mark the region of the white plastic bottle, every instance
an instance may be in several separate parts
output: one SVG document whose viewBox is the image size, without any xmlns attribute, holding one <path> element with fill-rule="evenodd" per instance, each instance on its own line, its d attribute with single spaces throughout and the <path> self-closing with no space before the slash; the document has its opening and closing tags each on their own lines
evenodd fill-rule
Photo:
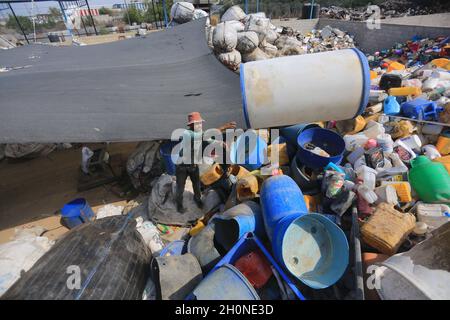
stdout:
<svg viewBox="0 0 450 320">
<path fill-rule="evenodd" d="M 426 145 L 422 147 L 422 152 L 431 160 L 435 160 L 433 159 L 437 158 L 441 157 L 441 155 L 437 149 L 434 145 Z"/>
<path fill-rule="evenodd" d="M 358 179 L 362 180 L 365 186 L 366 186 L 371 190 L 375 190 L 377 170 L 376 172 L 376 170 L 365 165 L 361 166 L 355 170 L 357 175 Z"/>
<path fill-rule="evenodd" d="M 440 204 L 431 204 L 420 202 L 417 205 L 417 215 L 418 221 L 425 222 L 428 226 L 430 230 L 437 228 L 446 223 L 450 221 L 450 208 L 448 205 Z"/>
<path fill-rule="evenodd" d="M 357 187 L 357 191 L 360 196 L 370 204 L 376 203 L 374 202 L 377 201 L 378 197 L 376 193 L 372 190 L 369 189 L 366 185 L 362 184 Z"/>
<path fill-rule="evenodd" d="M 398 204 L 398 197 L 396 191 L 396 189 L 391 185 L 385 185 L 375 188 L 375 190 L 374 190 L 378 197 L 377 202 L 377 204 L 383 202 L 384 202 L 395 205 Z"/>
</svg>

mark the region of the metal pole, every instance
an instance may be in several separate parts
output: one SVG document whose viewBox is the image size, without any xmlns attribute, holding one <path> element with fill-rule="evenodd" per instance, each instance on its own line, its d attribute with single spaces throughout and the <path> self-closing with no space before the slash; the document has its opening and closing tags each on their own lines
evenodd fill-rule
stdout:
<svg viewBox="0 0 450 320">
<path fill-rule="evenodd" d="M 124 0 L 125 7 L 128 20 L 130 26 L 131 26 L 131 22 L 128 10 L 128 5 L 126 1 L 127 0 Z"/>
<path fill-rule="evenodd" d="M 12 12 L 14 17 L 16 21 L 16 22 L 21 30 L 24 37 L 28 44 L 29 44 L 29 41 L 24 30 L 19 21 L 10 3 L 8 2 L 9 7 Z"/>
<path fill-rule="evenodd" d="M 61 3 L 61 1 L 58 1 L 58 3 L 60 7 L 63 17 L 63 18 L 65 22 L 66 28 L 69 33 L 70 36 L 73 36 L 72 31 L 69 27 L 68 29 L 67 22 L 68 20 L 66 15 L 65 10 Z"/>
<path fill-rule="evenodd" d="M 168 18 L 166 4 L 166 0 L 162 0 L 164 19 L 165 26 L 167 29 L 168 25 Z"/>
<path fill-rule="evenodd" d="M 311 1 L 310 17 L 309 19 L 312 19 L 314 4 L 314 0 Z"/>
<path fill-rule="evenodd" d="M 165 28 L 163 26 L 163 17 L 162 12 L 161 12 L 159 7 L 160 1 L 158 1 L 156 5 L 158 14 L 158 19 L 160 23 L 161 29 Z"/>
<path fill-rule="evenodd" d="M 32 2 L 32 17 L 33 27 L 34 41 L 36 44 L 36 33 L 35 20 L 36 18 L 34 10 L 35 9 L 34 6 L 34 0 L 30 1 Z"/>
<path fill-rule="evenodd" d="M 245 0 L 245 13 L 248 14 L 248 0 Z"/>
<path fill-rule="evenodd" d="M 83 27 L 85 31 L 86 36 L 90 35 L 89 34 L 88 32 L 82 16 L 80 16 L 80 19 L 82 23 Z"/>
<path fill-rule="evenodd" d="M 87 5 L 90 18 L 91 18 L 94 29 L 96 35 L 98 35 L 98 34 L 95 24 L 94 20 L 92 16 L 90 7 L 88 1 L 89 0 L 85 0 L 86 4 Z"/>
<path fill-rule="evenodd" d="M 259 0 L 257 0 L 256 3 L 256 12 L 259 12 Z"/>
<path fill-rule="evenodd" d="M 160 16 L 159 6 L 158 8 L 159 1 L 156 5 L 157 13 L 158 21 L 160 25 L 161 29 L 163 29 L 161 15 Z"/>
<path fill-rule="evenodd" d="M 152 0 L 152 9 L 154 17 L 156 27 L 158 30 L 158 25 L 157 21 L 155 8 L 154 1 L 155 0 Z"/>
</svg>

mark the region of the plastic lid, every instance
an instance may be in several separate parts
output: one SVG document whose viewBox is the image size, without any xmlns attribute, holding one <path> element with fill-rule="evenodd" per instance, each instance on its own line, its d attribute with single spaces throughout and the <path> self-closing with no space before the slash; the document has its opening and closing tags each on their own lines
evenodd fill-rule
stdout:
<svg viewBox="0 0 450 320">
<path fill-rule="evenodd" d="M 416 222 L 415 227 L 413 231 L 414 234 L 418 235 L 422 235 L 426 233 L 428 228 L 427 224 L 423 222 Z"/>
</svg>

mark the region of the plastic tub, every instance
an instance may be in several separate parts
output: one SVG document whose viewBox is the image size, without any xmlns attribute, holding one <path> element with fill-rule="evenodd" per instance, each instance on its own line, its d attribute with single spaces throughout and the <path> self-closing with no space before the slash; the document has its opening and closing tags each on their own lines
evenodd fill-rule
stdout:
<svg viewBox="0 0 450 320">
<path fill-rule="evenodd" d="M 297 143 L 298 147 L 297 156 L 305 165 L 311 168 L 322 168 L 328 165 L 329 161 L 339 165 L 343 158 L 343 154 L 345 150 L 345 141 L 340 135 L 330 130 L 321 128 L 312 128 L 304 131 L 298 136 Z M 331 157 L 326 157 L 315 154 L 308 150 L 303 146 L 307 143 L 311 143 L 327 152 Z"/>
<path fill-rule="evenodd" d="M 170 141 L 165 143 L 160 146 L 160 152 L 162 159 L 163 159 L 166 170 L 169 175 L 175 175 L 175 165 L 174 160 L 179 157 L 177 156 L 179 155 L 174 155 L 174 158 L 172 158 L 172 150 L 175 145 L 179 143 L 178 141 Z"/>
<path fill-rule="evenodd" d="M 242 237 L 233 247 L 214 267 L 210 272 L 211 273 L 218 269 L 220 267 L 225 264 L 234 264 L 238 259 L 244 255 L 253 251 L 259 249 L 278 273 L 283 281 L 287 284 L 294 294 L 296 298 L 301 300 L 305 300 L 305 298 L 292 281 L 278 264 L 272 256 L 257 237 L 252 233 L 248 233 Z"/>
<path fill-rule="evenodd" d="M 62 219 L 62 224 L 66 226 L 67 228 L 71 229 L 81 224 L 90 221 L 92 221 L 96 218 L 92 209 L 84 198 L 78 198 L 66 204 L 61 210 L 62 216 L 61 221 Z"/>
<path fill-rule="evenodd" d="M 398 254 L 392 256 L 380 264 L 382 265 L 381 270 L 375 273 L 379 277 L 377 281 L 381 285 L 376 289 L 383 300 L 422 300 L 426 299 L 439 300 L 446 300 L 450 299 L 450 273 L 448 269 L 448 247 L 450 244 L 450 224 L 448 223 L 433 231 L 433 236 L 426 240 L 421 242 L 408 251 Z"/>
<path fill-rule="evenodd" d="M 344 273 L 347 267 L 349 260 L 349 247 L 346 236 L 342 230 L 328 218 L 320 214 L 311 213 L 304 215 L 293 215 L 286 217 L 279 222 L 275 231 L 272 243 L 274 255 L 278 262 L 283 266 L 294 276 L 308 286 L 314 289 L 320 289 L 329 287 L 338 281 Z"/>
<path fill-rule="evenodd" d="M 312 176 L 306 171 L 307 169 L 304 164 L 298 163 L 296 155 L 290 165 L 290 172 L 292 177 L 299 187 L 303 194 L 308 195 L 317 193 L 320 189 L 318 181 L 312 178 Z"/>
<path fill-rule="evenodd" d="M 215 226 L 215 239 L 226 251 L 230 250 L 237 241 L 246 233 L 251 232 L 256 234 L 261 237 L 265 236 L 264 225 L 260 207 L 256 202 L 247 201 L 249 202 L 242 203 L 226 211 L 221 215 L 216 215 L 213 219 Z"/>
<path fill-rule="evenodd" d="M 241 165 L 248 170 L 251 171 L 259 169 L 264 163 L 266 155 L 267 143 L 254 131 L 247 131 L 247 132 L 239 136 L 235 142 L 231 145 L 230 152 L 231 161 L 233 164 L 237 164 Z"/>
<path fill-rule="evenodd" d="M 243 111 L 247 127 L 252 128 L 264 128 L 277 127 L 309 122 L 350 119 L 355 117 L 363 112 L 368 103 L 370 88 L 370 79 L 368 62 L 364 54 L 356 48 L 310 54 L 284 57 L 250 62 L 241 65 L 240 76 L 243 101 Z"/>
</svg>

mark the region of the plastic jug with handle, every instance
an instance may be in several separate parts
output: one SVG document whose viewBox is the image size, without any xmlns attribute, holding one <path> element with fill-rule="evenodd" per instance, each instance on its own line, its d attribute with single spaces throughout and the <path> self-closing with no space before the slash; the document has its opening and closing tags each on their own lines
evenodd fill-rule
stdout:
<svg viewBox="0 0 450 320">
<path fill-rule="evenodd" d="M 419 156 L 411 161 L 411 169 L 408 177 L 412 187 L 423 201 L 432 203 L 441 202 L 450 203 L 450 176 L 442 163 L 437 162 L 433 162 L 425 156 Z"/>
</svg>

